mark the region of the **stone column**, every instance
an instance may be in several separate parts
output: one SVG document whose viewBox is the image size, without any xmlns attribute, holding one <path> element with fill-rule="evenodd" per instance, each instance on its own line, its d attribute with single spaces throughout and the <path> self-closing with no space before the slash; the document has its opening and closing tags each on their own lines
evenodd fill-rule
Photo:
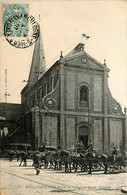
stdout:
<svg viewBox="0 0 127 195">
<path fill-rule="evenodd" d="M 125 150 L 127 153 L 127 115 L 125 115 Z"/>
<path fill-rule="evenodd" d="M 31 109 L 32 119 L 32 130 L 31 143 L 32 147 L 35 148 L 35 115 L 34 108 Z"/>
<path fill-rule="evenodd" d="M 60 70 L 59 68 L 59 73 L 60 87 L 60 144 L 64 149 L 65 147 L 65 131 L 64 116 L 64 104 L 65 106 L 64 101 L 64 64 L 61 63 L 59 66 Z"/>
<path fill-rule="evenodd" d="M 39 107 L 37 106 L 34 107 L 35 117 L 35 147 L 37 147 L 37 149 L 40 145 L 40 130 L 39 125 L 40 127 L 39 120 Z"/>
<path fill-rule="evenodd" d="M 42 116 L 42 128 L 41 126 L 42 130 L 42 144 L 45 142 L 44 137 L 44 133 L 45 129 L 44 124 L 45 114 L 43 112 L 41 118 Z"/>
<path fill-rule="evenodd" d="M 108 88 L 108 80 L 107 82 L 108 74 L 108 70 L 106 66 L 106 61 L 104 61 L 105 68 L 104 71 L 104 102 L 103 100 L 104 106 L 104 138 L 103 142 L 104 140 L 103 147 L 104 153 L 105 151 L 108 152 L 108 125 L 107 110 L 107 102 Z"/>
</svg>

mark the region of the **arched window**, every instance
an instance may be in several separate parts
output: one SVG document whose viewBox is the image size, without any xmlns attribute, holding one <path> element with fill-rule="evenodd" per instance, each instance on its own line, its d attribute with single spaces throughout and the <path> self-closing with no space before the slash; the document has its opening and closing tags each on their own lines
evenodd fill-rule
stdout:
<svg viewBox="0 0 127 195">
<path fill-rule="evenodd" d="M 87 87 L 85 86 L 81 86 L 80 89 L 80 101 L 83 101 L 88 102 L 88 97 L 89 99 L 88 95 L 89 97 L 89 91 Z"/>
<path fill-rule="evenodd" d="M 79 90 L 79 105 L 81 109 L 87 108 L 88 110 L 89 104 L 89 90 L 87 86 L 83 85 L 82 85 Z"/>
<path fill-rule="evenodd" d="M 47 92 L 47 82 L 45 82 L 44 85 L 44 93 L 46 96 Z"/>
<path fill-rule="evenodd" d="M 39 90 L 39 100 L 43 99 L 42 98 L 42 87 L 40 87 Z"/>
<path fill-rule="evenodd" d="M 54 76 L 52 76 L 51 79 L 51 92 L 54 88 Z"/>
<path fill-rule="evenodd" d="M 37 103 L 37 92 L 35 90 L 34 97 L 34 105 L 38 104 Z"/>
</svg>

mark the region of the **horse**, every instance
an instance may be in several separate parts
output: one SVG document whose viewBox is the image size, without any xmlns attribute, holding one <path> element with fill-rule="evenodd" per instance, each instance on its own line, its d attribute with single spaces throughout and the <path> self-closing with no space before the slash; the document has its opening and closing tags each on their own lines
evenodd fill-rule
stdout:
<svg viewBox="0 0 127 195">
<path fill-rule="evenodd" d="M 72 160 L 71 153 L 69 151 L 65 150 L 61 150 L 60 153 L 60 157 L 62 162 L 64 163 L 65 167 L 65 172 L 71 172 L 71 168 Z"/>
<path fill-rule="evenodd" d="M 81 172 L 84 167 L 84 172 L 87 168 L 88 165 L 88 174 L 92 174 L 92 171 L 95 170 L 100 170 L 100 169 L 102 165 L 101 160 L 102 162 L 101 156 L 96 150 L 90 149 L 86 149 L 88 150 L 85 150 L 84 154 L 80 154 L 82 157 L 82 167 Z"/>
<path fill-rule="evenodd" d="M 77 154 L 79 155 L 78 160 L 78 164 L 81 168 L 81 172 L 85 172 L 86 171 L 88 162 L 87 161 L 87 157 L 85 153 L 84 152 L 82 153 Z"/>
<path fill-rule="evenodd" d="M 45 153 L 44 168 L 47 168 L 49 163 L 50 163 L 50 168 L 49 166 L 50 169 L 54 168 L 54 170 L 58 170 L 62 169 L 60 157 L 60 153 L 56 151 L 49 151 Z"/>
<path fill-rule="evenodd" d="M 73 153 L 70 152 L 66 150 L 61 150 L 60 153 L 60 158 L 63 163 L 64 163 L 65 167 L 65 172 L 71 172 L 72 170 L 72 163 L 73 165 L 74 170 L 75 168 L 75 173 L 77 171 L 77 167 L 79 162 L 79 154 L 73 152 Z"/>
<path fill-rule="evenodd" d="M 101 164 L 103 168 L 104 165 L 104 174 L 107 174 L 109 163 L 109 155 L 104 153 L 101 153 L 100 158 Z"/>
<path fill-rule="evenodd" d="M 52 154 L 52 156 L 54 160 L 54 170 L 61 170 L 62 168 L 62 162 L 60 156 L 60 151 L 56 151 L 56 152 Z"/>
</svg>

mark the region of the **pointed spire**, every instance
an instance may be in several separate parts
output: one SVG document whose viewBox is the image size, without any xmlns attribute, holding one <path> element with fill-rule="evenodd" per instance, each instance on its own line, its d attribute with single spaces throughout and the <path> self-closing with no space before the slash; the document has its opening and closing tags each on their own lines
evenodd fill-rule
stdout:
<svg viewBox="0 0 127 195">
<path fill-rule="evenodd" d="M 30 72 L 29 75 L 28 84 L 33 84 L 37 82 L 40 78 L 41 77 L 43 72 L 44 72 L 45 66 L 45 58 L 43 46 L 41 34 L 41 31 L 38 39 L 35 44 L 33 55 L 31 66 Z"/>
</svg>

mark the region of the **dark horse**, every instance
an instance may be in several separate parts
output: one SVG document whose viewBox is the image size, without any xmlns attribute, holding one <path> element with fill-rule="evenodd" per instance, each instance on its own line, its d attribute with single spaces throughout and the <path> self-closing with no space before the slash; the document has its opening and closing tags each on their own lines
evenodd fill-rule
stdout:
<svg viewBox="0 0 127 195">
<path fill-rule="evenodd" d="M 107 168 L 108 164 L 107 159 L 108 161 L 108 156 L 105 154 L 99 154 L 97 151 L 93 150 L 86 150 L 84 154 L 81 153 L 80 155 L 81 157 L 80 156 L 80 161 L 79 161 L 81 165 L 81 171 L 85 171 L 87 168 L 88 166 L 88 174 L 92 174 L 92 171 L 95 170 L 99 170 L 103 167 L 105 169 L 105 173 L 107 173 Z"/>
<path fill-rule="evenodd" d="M 44 168 L 48 168 L 48 164 L 50 163 L 50 168 L 49 166 L 50 169 L 54 168 L 54 170 L 61 170 L 62 169 L 60 157 L 60 153 L 55 151 L 49 151 L 45 153 L 44 166 Z"/>
<path fill-rule="evenodd" d="M 79 155 L 76 153 L 72 153 L 66 150 L 61 150 L 60 153 L 60 158 L 63 163 L 64 163 L 65 167 L 65 172 L 71 172 L 72 168 L 72 163 L 73 165 L 73 166 L 76 172 L 77 168 L 77 167 L 79 159 Z"/>
<path fill-rule="evenodd" d="M 60 151 L 60 157 L 62 162 L 64 163 L 65 167 L 65 172 L 71 172 L 71 168 L 72 160 L 70 152 L 65 150 L 61 150 L 63 151 Z"/>
</svg>

